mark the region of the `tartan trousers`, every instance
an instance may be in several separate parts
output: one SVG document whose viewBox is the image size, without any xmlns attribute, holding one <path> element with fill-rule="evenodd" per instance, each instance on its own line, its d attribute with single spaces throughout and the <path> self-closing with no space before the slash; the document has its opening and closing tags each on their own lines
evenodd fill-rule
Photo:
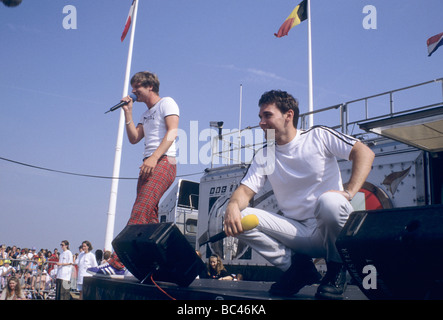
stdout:
<svg viewBox="0 0 443 320">
<path fill-rule="evenodd" d="M 166 156 L 162 156 L 159 160 L 155 168 L 146 180 L 139 176 L 137 187 L 137 196 L 134 204 L 132 210 L 128 225 L 141 224 L 158 223 L 158 208 L 160 199 L 167 190 L 173 183 L 176 176 L 176 166 L 174 158 L 169 158 Z M 125 268 L 115 252 L 113 252 L 108 262 L 112 267 L 119 269 Z"/>
</svg>

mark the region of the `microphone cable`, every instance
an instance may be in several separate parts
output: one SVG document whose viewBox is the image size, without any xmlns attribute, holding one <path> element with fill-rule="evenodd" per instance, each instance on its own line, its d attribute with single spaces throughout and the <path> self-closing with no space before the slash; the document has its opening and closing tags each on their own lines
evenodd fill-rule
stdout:
<svg viewBox="0 0 443 320">
<path fill-rule="evenodd" d="M 152 273 L 150 277 L 150 278 L 152 282 L 157 288 L 158 289 L 168 297 L 172 300 L 176 300 L 175 298 L 170 295 L 164 290 L 154 281 Z"/>
</svg>

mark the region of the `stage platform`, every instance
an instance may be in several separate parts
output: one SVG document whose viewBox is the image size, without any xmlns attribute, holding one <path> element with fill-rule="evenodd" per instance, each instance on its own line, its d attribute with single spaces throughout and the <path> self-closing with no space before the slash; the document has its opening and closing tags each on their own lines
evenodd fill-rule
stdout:
<svg viewBox="0 0 443 320">
<path fill-rule="evenodd" d="M 187 287 L 180 287 L 172 283 L 160 282 L 156 282 L 157 286 L 151 283 L 147 284 L 141 284 L 136 278 L 118 279 L 111 279 L 98 276 L 84 278 L 83 291 L 83 299 L 88 300 L 198 300 L 294 300 L 316 300 L 315 295 L 318 285 L 314 285 L 305 287 L 297 294 L 290 297 L 279 297 L 270 295 L 268 292 L 272 282 L 239 281 L 226 281 L 207 279 L 196 279 Z M 345 300 L 367 300 L 367 298 L 356 285 L 348 285 L 345 295 Z"/>
</svg>

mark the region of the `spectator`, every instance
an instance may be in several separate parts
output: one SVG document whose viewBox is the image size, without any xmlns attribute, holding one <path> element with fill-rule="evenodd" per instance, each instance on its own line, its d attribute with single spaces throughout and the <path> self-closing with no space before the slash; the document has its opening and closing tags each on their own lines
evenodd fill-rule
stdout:
<svg viewBox="0 0 443 320">
<path fill-rule="evenodd" d="M 107 263 L 110 258 L 112 254 L 112 252 L 110 251 L 105 251 L 103 257 L 102 263 L 100 264 L 104 264 Z"/>
<path fill-rule="evenodd" d="M 0 267 L 1 289 L 2 287 L 3 289 L 6 285 L 6 280 L 8 276 L 10 276 L 13 270 L 13 269 L 10 264 L 12 262 L 9 260 L 4 260 L 3 266 Z"/>
<path fill-rule="evenodd" d="M 45 270 L 41 273 L 45 276 L 44 281 L 45 279 L 44 286 L 44 290 L 48 290 L 47 291 L 51 289 L 53 281 L 52 282 L 52 277 L 50 276 L 46 270 Z"/>
<path fill-rule="evenodd" d="M 0 266 L 3 266 L 5 258 L 6 260 L 7 258 L 6 247 L 7 246 L 3 244 L 0 249 Z"/>
<path fill-rule="evenodd" d="M 26 271 L 24 274 L 24 279 L 22 287 L 27 290 L 31 290 L 32 289 L 32 285 L 33 279 L 32 275 L 30 271 Z"/>
<path fill-rule="evenodd" d="M 42 251 L 39 251 L 37 254 L 37 258 L 35 259 L 40 270 L 41 268 L 42 270 L 43 265 L 45 264 L 46 260 Z"/>
<path fill-rule="evenodd" d="M 73 257 L 72 253 L 69 249 L 69 243 L 67 240 L 63 240 L 60 244 L 62 248 L 62 252 L 60 255 L 59 262 L 57 262 L 57 266 L 58 266 L 57 270 L 56 287 L 56 300 L 70 300 L 70 283 L 72 272 Z"/>
<path fill-rule="evenodd" d="M 58 262 L 58 258 L 56 253 L 51 254 L 49 250 L 48 253 L 48 273 L 51 274 L 51 272 L 54 268 L 56 263 Z"/>
<path fill-rule="evenodd" d="M 27 256 L 28 260 L 32 260 L 34 256 L 34 255 L 31 250 L 27 249 Z"/>
<path fill-rule="evenodd" d="M 16 277 L 9 277 L 7 285 L 0 296 L 0 300 L 26 300 L 26 298 L 23 293 L 19 281 Z"/>
<path fill-rule="evenodd" d="M 25 271 L 28 264 L 27 258 L 27 249 L 22 249 L 20 254 L 18 258 L 20 260 L 19 265 L 19 267 L 21 271 Z"/>
<path fill-rule="evenodd" d="M 6 258 L 9 259 L 10 259 L 10 254 L 12 250 L 13 249 L 9 246 L 7 246 L 5 250 L 6 254 Z"/>
<path fill-rule="evenodd" d="M 227 271 L 222 262 L 221 258 L 217 255 L 211 255 L 208 261 L 207 270 L 207 272 L 202 275 L 202 278 L 206 278 L 222 280 L 233 280 L 233 278 Z"/>
<path fill-rule="evenodd" d="M 18 258 L 20 254 L 20 252 L 15 245 L 12 248 L 11 253 L 10 251 L 9 257 L 12 261 L 11 266 L 16 269 L 18 268 L 19 264 Z"/>
<path fill-rule="evenodd" d="M 91 275 L 85 271 L 89 268 L 96 267 L 98 266 L 95 255 L 91 252 L 93 248 L 89 241 L 82 241 L 82 249 L 79 255 L 76 263 L 78 267 L 78 271 L 77 288 L 80 293 L 80 300 L 82 299 L 83 279 Z"/>
<path fill-rule="evenodd" d="M 102 264 L 103 255 L 103 251 L 101 249 L 97 249 L 95 253 L 96 260 L 99 266 L 100 265 Z"/>
</svg>

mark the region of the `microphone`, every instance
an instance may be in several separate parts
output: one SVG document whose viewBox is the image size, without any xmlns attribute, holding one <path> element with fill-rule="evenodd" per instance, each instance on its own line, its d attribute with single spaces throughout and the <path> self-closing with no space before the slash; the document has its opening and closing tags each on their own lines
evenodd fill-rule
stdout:
<svg viewBox="0 0 443 320">
<path fill-rule="evenodd" d="M 127 104 L 128 104 L 128 102 L 122 101 L 121 102 L 117 104 L 111 108 L 107 111 L 106 110 L 105 114 L 109 112 L 114 111 L 118 109 Z M 137 100 L 137 96 L 133 93 L 130 93 L 129 96 L 133 101 L 135 101 Z"/>
<path fill-rule="evenodd" d="M 251 214 L 246 216 L 241 219 L 241 223 L 244 231 L 248 231 L 253 229 L 258 226 L 259 222 L 258 218 L 255 214 Z M 226 237 L 227 236 L 225 232 L 223 231 L 211 237 L 206 241 L 200 244 L 200 246 L 210 242 L 213 243 L 218 241 Z"/>
</svg>

